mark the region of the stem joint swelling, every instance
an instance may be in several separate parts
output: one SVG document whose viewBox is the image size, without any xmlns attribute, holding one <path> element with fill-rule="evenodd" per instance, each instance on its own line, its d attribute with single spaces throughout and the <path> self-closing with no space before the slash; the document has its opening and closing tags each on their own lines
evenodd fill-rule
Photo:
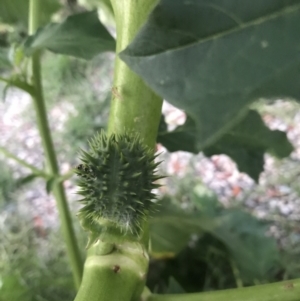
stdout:
<svg viewBox="0 0 300 301">
<path fill-rule="evenodd" d="M 138 242 L 126 242 L 120 243 L 108 254 L 103 255 L 103 241 L 100 240 L 89 249 L 89 254 L 84 266 L 84 273 L 81 287 L 76 297 L 75 301 L 92 301 L 96 300 L 103 301 L 115 301 L 138 300 L 144 288 L 149 259 L 146 251 L 143 245 Z"/>
</svg>

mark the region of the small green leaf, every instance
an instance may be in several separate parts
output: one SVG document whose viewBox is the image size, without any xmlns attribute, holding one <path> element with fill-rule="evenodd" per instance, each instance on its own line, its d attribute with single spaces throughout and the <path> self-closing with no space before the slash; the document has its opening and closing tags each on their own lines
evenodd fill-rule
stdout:
<svg viewBox="0 0 300 301">
<path fill-rule="evenodd" d="M 35 51 L 41 49 L 47 49 L 53 52 L 77 57 L 85 59 L 90 59 L 102 52 L 107 51 L 115 51 L 115 41 L 114 39 L 107 30 L 100 22 L 96 11 L 86 12 L 73 15 L 69 17 L 61 23 L 51 23 L 46 26 L 41 28 L 33 35 L 27 38 L 24 45 L 26 55 L 30 55 Z"/>
<path fill-rule="evenodd" d="M 234 126 L 245 112 L 250 104 L 261 97 L 268 98 L 282 96 L 287 96 L 300 99 L 299 79 L 300 57 L 299 53 L 300 37 L 300 0 L 229 0 L 225 1 L 215 0 L 160 0 L 144 26 L 130 45 L 120 54 L 120 58 L 134 71 L 158 94 L 177 107 L 183 109 L 194 121 L 197 134 L 197 149 L 208 147 L 228 129 Z"/>
<path fill-rule="evenodd" d="M 19 188 L 24 185 L 25 185 L 31 182 L 39 176 L 39 175 L 32 173 L 34 174 L 30 174 L 24 177 L 18 179 L 16 183 L 17 188 Z"/>
<path fill-rule="evenodd" d="M 18 67 L 16 68 L 21 68 L 22 64 L 24 61 L 24 59 L 26 59 L 23 47 L 21 44 L 21 46 L 17 44 L 12 44 L 9 53 L 9 57 L 13 66 Z"/>
<path fill-rule="evenodd" d="M 245 117 L 236 125 L 225 133 L 222 137 L 210 146 L 202 149 L 205 155 L 210 156 L 217 154 L 225 154 L 231 157 L 237 164 L 240 171 L 246 173 L 257 181 L 260 174 L 263 170 L 265 152 L 268 152 L 280 158 L 287 157 L 293 151 L 293 147 L 287 138 L 285 133 L 277 130 L 273 131 L 266 126 L 258 113 L 251 109 Z M 184 125 L 178 127 L 172 132 L 165 132 L 159 133 L 157 141 L 161 143 L 171 152 L 181 150 L 196 153 L 201 150 L 197 148 L 197 140 L 198 138 L 195 123 L 189 116 Z"/>
<path fill-rule="evenodd" d="M 0 71 L 2 71 L 12 69 L 12 65 L 9 59 L 9 54 L 8 56 L 9 50 L 10 49 L 6 48 L 0 47 Z"/>
<path fill-rule="evenodd" d="M 50 178 L 46 181 L 46 190 L 47 194 L 50 194 L 52 190 L 57 178 L 55 176 Z"/>
</svg>

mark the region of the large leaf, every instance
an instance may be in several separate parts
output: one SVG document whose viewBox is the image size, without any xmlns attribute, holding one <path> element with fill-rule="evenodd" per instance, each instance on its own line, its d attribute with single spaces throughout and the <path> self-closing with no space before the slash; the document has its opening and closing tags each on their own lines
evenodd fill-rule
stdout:
<svg viewBox="0 0 300 301">
<path fill-rule="evenodd" d="M 260 97 L 267 98 L 281 96 L 300 97 L 299 81 L 300 59 L 300 0 L 184 0 L 161 0 L 149 17 L 148 21 L 131 44 L 120 54 L 121 59 L 125 61 L 131 69 L 137 73 L 160 95 L 174 105 L 184 110 L 194 120 L 198 138 L 196 142 L 198 150 L 211 144 L 229 128 L 233 126 L 245 112 L 248 105 Z"/>
<path fill-rule="evenodd" d="M 195 233 L 199 233 L 204 230 L 212 229 L 214 225 L 208 218 L 199 219 L 199 216 L 194 216 L 176 208 L 174 205 L 169 203 L 164 200 L 158 211 L 156 213 L 150 220 L 150 228 L 151 246 L 152 256 L 157 258 L 166 257 L 173 257 L 184 248 L 190 239 L 191 234 Z"/>
<path fill-rule="evenodd" d="M 16 23 L 20 23 L 26 26 L 28 22 L 29 4 L 29 0 L 1 0 L 0 7 L 0 21 L 6 23 L 12 24 Z M 40 13 L 39 15 L 41 24 L 45 24 L 45 23 L 49 22 L 51 15 L 57 11 L 61 6 L 58 0 L 43 0 L 40 9 Z"/>
<path fill-rule="evenodd" d="M 232 259 L 247 281 L 255 279 L 265 279 L 266 274 L 275 266 L 278 260 L 278 252 L 275 239 L 266 236 L 265 233 L 267 229 L 266 225 L 259 221 L 249 214 L 237 209 L 232 209 L 220 210 L 217 206 L 213 212 L 210 208 L 207 212 L 208 200 L 208 196 L 197 195 L 196 190 L 195 193 L 191 193 L 190 197 L 201 211 L 187 212 L 180 210 L 174 206 L 163 203 L 162 210 L 153 217 L 150 221 L 150 233 L 152 245 L 152 255 L 159 258 L 171 257 L 175 255 L 184 248 L 190 239 L 191 234 L 199 234 L 208 233 L 223 243 L 227 249 Z M 211 196 L 213 203 L 215 197 Z M 203 197 L 205 199 L 203 204 Z"/>
<path fill-rule="evenodd" d="M 56 53 L 64 54 L 86 59 L 90 59 L 92 58 L 101 52 L 106 51 L 115 51 L 115 41 L 114 39 L 107 30 L 100 22 L 96 11 L 91 11 L 73 15 L 69 17 L 63 22 L 59 24 L 57 23 L 51 23 L 44 27 L 39 29 L 33 36 L 31 36 L 26 40 L 24 45 L 26 54 L 29 55 L 39 49 L 47 49 Z"/>
<path fill-rule="evenodd" d="M 266 232 L 268 228 L 267 224 L 257 219 L 250 214 L 238 208 L 232 208 L 226 209 L 220 205 L 215 195 L 201 185 L 197 185 L 194 189 L 190 196 L 190 200 L 194 203 L 202 214 L 197 213 L 200 219 L 203 215 L 209 217 L 214 222 L 215 227 L 206 231 L 223 243 L 226 247 L 232 259 L 241 273 L 243 280 L 252 282 L 254 279 L 265 280 L 267 275 L 274 267 L 278 266 L 279 254 L 275 239 L 270 237 L 266 237 Z"/>
<path fill-rule="evenodd" d="M 240 210 L 234 209 L 230 209 L 223 212 L 224 213 L 216 218 L 218 222 L 219 226 L 215 228 L 211 234 L 223 242 L 229 251 L 238 268 L 244 276 L 244 279 L 250 281 L 256 279 L 262 280 L 266 279 L 266 276 L 279 261 L 279 255 L 275 239 L 266 236 L 267 227 L 261 222 L 254 218 L 249 214 Z"/>
<path fill-rule="evenodd" d="M 223 135 L 220 139 L 210 146 L 203 149 L 204 155 L 211 156 L 217 154 L 225 154 L 231 157 L 237 163 L 239 170 L 246 173 L 257 181 L 260 174 L 263 170 L 265 152 L 268 152 L 280 158 L 288 156 L 292 152 L 293 147 L 287 138 L 285 133 L 277 130 L 273 131 L 266 126 L 258 113 L 251 109 L 246 116 L 237 124 Z M 161 143 L 171 152 L 181 150 L 197 153 L 197 140 L 198 138 L 195 123 L 192 119 L 188 117 L 184 125 L 177 127 L 173 132 L 163 132 L 159 133 L 157 141 Z"/>
</svg>

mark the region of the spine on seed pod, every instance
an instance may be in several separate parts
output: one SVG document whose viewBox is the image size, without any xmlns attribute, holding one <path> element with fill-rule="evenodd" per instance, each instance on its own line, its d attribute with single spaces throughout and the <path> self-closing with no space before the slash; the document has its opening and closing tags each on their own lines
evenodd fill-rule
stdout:
<svg viewBox="0 0 300 301">
<path fill-rule="evenodd" d="M 116 240 L 139 240 L 143 234 L 143 224 L 148 215 L 153 209 L 153 201 L 155 197 L 151 190 L 160 186 L 155 183 L 161 176 L 156 175 L 156 169 L 160 162 L 155 163 L 156 155 L 145 145 L 137 134 L 129 133 L 108 136 L 102 131 L 91 140 L 89 144 L 90 148 L 88 152 L 82 151 L 81 159 L 82 163 L 76 167 L 76 173 L 80 179 L 78 184 L 81 189 L 77 192 L 84 197 L 80 202 L 84 205 L 78 214 L 82 226 L 89 234 L 88 248 L 100 239 L 105 241 Z"/>
</svg>

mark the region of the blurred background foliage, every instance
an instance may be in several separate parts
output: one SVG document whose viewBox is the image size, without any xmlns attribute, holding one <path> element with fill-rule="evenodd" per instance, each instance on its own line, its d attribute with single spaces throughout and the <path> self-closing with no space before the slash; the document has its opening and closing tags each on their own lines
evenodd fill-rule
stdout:
<svg viewBox="0 0 300 301">
<path fill-rule="evenodd" d="M 297 219 L 269 207 L 260 216 L 258 207 L 275 199 L 269 190 L 278 191 L 278 187 L 289 187 L 288 195 L 295 204 L 299 199 L 299 187 L 300 165 L 293 155 L 283 160 L 269 159 L 274 161 L 271 169 L 266 171 L 258 185 L 248 178 L 245 193 L 236 192 L 239 183 L 231 187 L 233 193 L 224 200 L 223 186 L 216 187 L 203 179 L 197 170 L 197 162 L 206 160 L 203 154 L 190 156 L 186 159 L 183 152 L 178 152 L 176 167 L 171 173 L 168 168 L 174 157 L 166 151 L 161 155 L 164 161 L 161 172 L 171 176 L 164 181 L 165 186 L 158 192 L 160 200 L 159 211 L 151 218 L 152 256 L 147 283 L 153 292 L 168 293 L 197 292 L 259 284 L 300 277 L 300 265 L 297 260 L 300 255 L 300 230 Z M 0 157 L 0 301 L 39 301 L 72 300 L 75 293 L 63 241 L 59 229 L 59 222 L 51 197 L 47 195 L 43 184 L 13 162 Z M 78 149 L 87 147 L 87 141 L 99 130 L 106 127 L 111 89 L 112 70 L 114 54 L 102 54 L 89 61 L 45 52 L 43 58 L 43 81 L 50 122 L 61 167 L 67 171 L 77 163 Z M 5 76 L 12 65 L 9 54 L 14 43 L 21 41 L 26 36 L 27 4 L 23 0 L 21 7 L 17 7 L 18 0 L 0 0 L 0 16 L 5 15 L 3 1 L 19 9 L 12 11 L 0 20 L 0 70 Z M 7 128 L 2 130 L 1 144 L 16 150 L 24 148 L 22 155 L 32 158 L 34 164 L 40 164 L 38 140 L 32 129 L 35 116 L 29 105 L 25 105 L 19 116 L 21 126 L 17 130 L 22 136 L 7 133 Z M 71 1 L 51 2 L 49 8 L 45 6 L 44 20 L 59 20 L 71 13 L 98 7 L 102 7 L 102 16 L 108 26 L 112 26 L 112 12 L 108 1 Z M 280 120 L 285 124 L 294 119 L 300 107 L 292 102 L 288 107 L 262 103 L 258 108 L 261 114 Z M 13 107 L 26 101 L 26 97 L 19 91 L 12 90 L 2 85 L 1 113 L 4 119 Z M 78 205 L 74 196 L 76 180 L 72 178 L 65 183 L 74 215 Z M 86 236 L 74 221 L 82 251 L 86 242 Z M 283 192 L 277 199 L 286 199 Z M 300 146 L 295 145 L 296 153 Z"/>
</svg>

